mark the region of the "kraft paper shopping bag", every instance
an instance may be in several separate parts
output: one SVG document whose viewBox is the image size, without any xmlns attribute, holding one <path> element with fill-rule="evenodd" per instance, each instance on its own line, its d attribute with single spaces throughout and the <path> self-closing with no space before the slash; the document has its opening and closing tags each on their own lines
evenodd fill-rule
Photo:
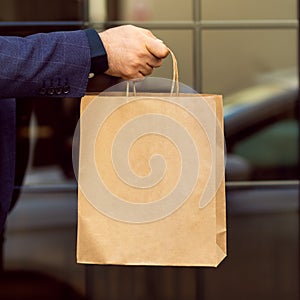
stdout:
<svg viewBox="0 0 300 300">
<path fill-rule="evenodd" d="M 140 93 L 128 94 L 112 93 L 83 97 L 81 104 L 79 170 L 78 175 L 78 224 L 77 259 L 78 263 L 100 264 L 189 266 L 216 266 L 226 257 L 226 218 L 224 180 L 224 147 L 222 97 L 218 95 L 181 94 L 177 91 L 171 94 L 155 93 L 144 94 Z"/>
</svg>

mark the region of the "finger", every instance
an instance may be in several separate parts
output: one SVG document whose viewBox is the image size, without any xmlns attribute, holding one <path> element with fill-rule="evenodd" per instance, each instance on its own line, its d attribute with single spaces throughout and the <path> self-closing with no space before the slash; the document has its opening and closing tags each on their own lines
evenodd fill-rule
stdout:
<svg viewBox="0 0 300 300">
<path fill-rule="evenodd" d="M 149 52 L 156 57 L 160 59 L 163 58 L 164 58 L 169 54 L 169 50 L 167 46 L 160 40 L 155 38 L 148 38 L 146 41 L 146 47 Z"/>
<path fill-rule="evenodd" d="M 153 67 L 148 64 L 146 64 L 146 65 L 140 68 L 139 71 L 139 72 L 145 76 L 147 76 L 151 74 L 152 74 L 153 70 Z"/>
<path fill-rule="evenodd" d="M 142 80 L 146 77 L 139 71 L 138 72 L 130 76 L 123 76 L 121 77 L 126 80 L 130 80 L 137 81 Z"/>
<path fill-rule="evenodd" d="M 162 64 L 162 59 L 160 59 L 152 55 L 152 56 L 149 60 L 148 65 L 152 67 L 153 68 L 157 68 L 161 66 Z"/>
<path fill-rule="evenodd" d="M 139 71 L 138 75 L 135 76 L 135 78 L 130 79 L 134 81 L 139 81 L 144 80 L 145 76 L 140 72 Z"/>
</svg>

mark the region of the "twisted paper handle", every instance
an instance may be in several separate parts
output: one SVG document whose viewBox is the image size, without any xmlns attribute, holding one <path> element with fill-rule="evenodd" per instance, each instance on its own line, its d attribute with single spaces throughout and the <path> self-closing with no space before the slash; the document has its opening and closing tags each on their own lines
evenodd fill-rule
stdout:
<svg viewBox="0 0 300 300">
<path fill-rule="evenodd" d="M 173 52 L 169 49 L 168 49 L 172 59 L 173 65 L 173 73 L 172 84 L 170 94 L 170 96 L 173 96 L 175 88 L 176 85 L 176 96 L 180 95 L 179 94 L 179 84 L 178 67 L 177 60 Z M 127 98 L 129 96 L 130 86 L 130 81 L 127 81 L 126 88 L 126 94 Z M 136 82 L 134 81 L 132 81 L 133 85 L 133 95 L 135 96 L 137 95 L 136 86 Z"/>
</svg>

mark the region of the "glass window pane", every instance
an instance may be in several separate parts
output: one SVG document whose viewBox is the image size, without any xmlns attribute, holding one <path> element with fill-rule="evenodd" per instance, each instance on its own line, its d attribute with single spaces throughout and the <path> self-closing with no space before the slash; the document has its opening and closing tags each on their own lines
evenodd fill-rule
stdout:
<svg viewBox="0 0 300 300">
<path fill-rule="evenodd" d="M 295 114 L 295 109 L 298 89 L 297 70 L 297 37 L 296 30 L 236 30 L 232 31 L 207 31 L 203 33 L 203 91 L 210 93 L 220 93 L 224 95 L 225 132 L 227 148 L 227 160 L 226 171 L 228 180 L 276 180 L 297 179 L 298 173 L 297 167 L 298 157 L 298 125 Z"/>
<path fill-rule="evenodd" d="M 208 300 L 221 299 L 226 300 L 255 299 L 260 300 L 265 299 L 279 300 L 284 299 L 295 300 L 299 299 L 299 273 L 298 260 L 299 254 L 298 197 L 296 188 L 288 189 L 275 185 L 268 188 L 250 188 L 241 190 L 227 189 L 228 215 L 228 256 L 218 269 L 205 268 L 202 275 L 205 283 L 203 288 L 204 294 L 201 299 Z"/>
<path fill-rule="evenodd" d="M 226 20 L 233 19 L 297 19 L 297 0 L 262 0 L 258 2 L 251 0 L 245 0 L 241 1 L 237 0 L 203 0 L 201 9 L 202 11 L 202 18 L 208 20 L 216 19 L 215 20 L 221 19 Z"/>
<path fill-rule="evenodd" d="M 165 1 L 157 0 L 125 0 L 120 2 L 120 19 L 128 21 L 163 21 L 178 20 L 192 20 L 193 14 L 192 0 L 187 0 L 183 1 L 179 0 L 163 0 Z"/>
<path fill-rule="evenodd" d="M 279 71 L 291 69 L 296 69 L 297 63 L 297 30 L 210 30 L 203 32 L 202 47 L 203 45 L 202 67 L 203 77 L 202 81 L 203 87 L 203 92 L 219 92 L 226 96 L 247 87 L 255 85 L 264 79 L 268 79 L 273 75 L 280 75 Z"/>
<path fill-rule="evenodd" d="M 178 61 L 179 77 L 179 81 L 189 86 L 193 86 L 193 32 L 190 30 L 153 30 L 153 33 L 165 43 L 174 53 Z M 172 63 L 170 55 L 164 62 L 162 67 L 154 71 L 153 76 L 167 78 L 172 79 Z"/>
</svg>

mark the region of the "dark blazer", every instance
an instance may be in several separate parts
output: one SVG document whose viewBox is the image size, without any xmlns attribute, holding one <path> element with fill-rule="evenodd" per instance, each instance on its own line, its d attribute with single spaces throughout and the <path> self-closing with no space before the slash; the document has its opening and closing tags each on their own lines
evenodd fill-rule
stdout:
<svg viewBox="0 0 300 300">
<path fill-rule="evenodd" d="M 25 38 L 15 37 L 0 37 L 0 233 L 4 225 L 10 205 L 14 184 L 15 156 L 15 112 L 16 108 L 14 98 L 19 97 L 33 97 L 38 96 L 61 97 L 65 96 L 70 97 L 81 97 L 85 94 L 91 63 L 91 56 L 89 44 L 87 36 L 84 31 L 75 31 L 71 32 L 59 32 L 44 34 L 37 34 Z"/>
</svg>

